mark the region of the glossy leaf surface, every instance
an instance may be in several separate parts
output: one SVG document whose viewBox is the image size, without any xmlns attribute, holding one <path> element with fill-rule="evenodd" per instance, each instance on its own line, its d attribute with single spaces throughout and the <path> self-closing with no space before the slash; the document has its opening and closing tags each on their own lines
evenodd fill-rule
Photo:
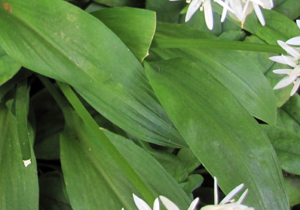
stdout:
<svg viewBox="0 0 300 210">
<path fill-rule="evenodd" d="M 134 187 L 126 176 L 103 147 L 100 142 L 90 129 L 75 113 L 71 112 L 67 117 L 67 122 L 66 127 L 61 136 L 61 157 L 63 172 L 67 190 L 72 208 L 76 210 L 79 209 L 97 209 L 100 205 L 103 210 L 120 209 L 123 207 L 126 209 L 136 209 L 132 197 L 132 193 L 139 195 L 138 190 Z M 161 195 L 165 195 L 177 202 L 178 206 L 185 207 L 189 205 L 190 201 L 184 192 L 178 185 L 174 179 L 149 155 L 135 145 L 129 140 L 113 134 L 105 133 L 129 163 L 153 192 L 156 196 Z M 176 194 L 171 192 L 177 192 Z"/>
<path fill-rule="evenodd" d="M 121 40 L 102 23 L 94 17 L 66 2 L 58 0 L 51 1 L 43 0 L 27 0 L 21 1 L 13 0 L 4 1 L 10 9 L 6 10 L 3 4 L 4 0 L 0 0 L 0 43 L 7 54 L 27 68 L 49 77 L 65 82 L 73 86 L 80 95 L 100 113 L 123 129 L 144 140 L 163 145 L 176 146 L 183 146 L 184 144 L 179 134 L 175 129 L 155 97 L 152 90 L 147 81 L 140 63 Z"/>
<path fill-rule="evenodd" d="M 151 63 L 152 68 L 147 63 L 146 71 L 151 84 L 164 108 L 191 149 L 211 175 L 218 177 L 219 183 L 223 191 L 227 193 L 239 184 L 244 183 L 249 190 L 249 195 L 244 203 L 254 207 L 258 210 L 267 210 L 272 209 L 276 210 L 289 209 L 287 196 L 285 193 L 282 177 L 275 152 L 266 135 L 262 132 L 257 123 L 247 112 L 235 98 L 228 89 L 212 76 L 211 72 L 201 67 L 196 63 L 188 60 L 178 59 Z"/>
<path fill-rule="evenodd" d="M 0 209 L 6 210 L 11 209 L 34 210 L 39 210 L 38 205 L 39 199 L 38 192 L 38 183 L 36 165 L 34 157 L 32 157 L 32 163 L 27 167 L 24 166 L 22 159 L 22 155 L 20 147 L 16 124 L 16 119 L 13 115 L 4 104 L 3 101 L 0 105 L 0 176 Z M 30 137 L 32 141 L 32 131 Z"/>
</svg>

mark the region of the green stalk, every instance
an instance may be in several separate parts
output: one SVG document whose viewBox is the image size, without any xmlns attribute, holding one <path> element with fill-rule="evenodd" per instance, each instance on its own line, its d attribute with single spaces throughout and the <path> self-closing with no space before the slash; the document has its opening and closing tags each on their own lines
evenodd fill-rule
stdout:
<svg viewBox="0 0 300 210">
<path fill-rule="evenodd" d="M 27 167 L 31 162 L 31 148 L 29 139 L 28 135 L 29 135 L 28 131 L 27 122 L 27 117 L 28 109 L 27 111 L 28 94 L 27 79 L 25 79 L 20 82 L 17 85 L 16 95 L 15 100 L 15 110 L 17 122 L 17 128 L 20 146 L 21 151 L 22 153 L 22 157 L 25 167 Z"/>
<path fill-rule="evenodd" d="M 131 166 L 121 154 L 107 137 L 100 129 L 98 125 L 85 108 L 80 101 L 68 84 L 56 81 L 65 96 L 82 119 L 90 128 L 98 138 L 101 142 L 102 145 L 111 156 L 114 160 L 124 172 L 131 182 L 137 188 L 144 198 L 144 199 L 150 203 L 154 201 L 155 197 L 153 193 L 134 170 Z M 56 90 L 46 77 L 39 76 L 39 77 L 43 83 L 56 100 L 64 112 L 70 110 L 65 106 L 69 106 L 67 100 L 60 95 L 57 89 Z"/>
<path fill-rule="evenodd" d="M 213 49 L 227 49 L 238 50 L 251 51 L 264 52 L 282 54 L 286 54 L 286 52 L 278 45 L 272 45 L 256 43 L 252 43 L 240 41 L 227 41 L 219 40 L 197 39 L 192 39 L 172 38 L 154 38 L 153 42 L 151 46 L 153 48 L 193 48 L 208 49 L 206 48 Z"/>
</svg>

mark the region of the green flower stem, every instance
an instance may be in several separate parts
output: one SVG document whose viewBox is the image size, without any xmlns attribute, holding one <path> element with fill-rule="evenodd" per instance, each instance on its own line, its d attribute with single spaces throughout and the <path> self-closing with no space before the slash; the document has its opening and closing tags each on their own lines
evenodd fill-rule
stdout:
<svg viewBox="0 0 300 210">
<path fill-rule="evenodd" d="M 31 158 L 31 148 L 29 139 L 28 135 L 29 135 L 28 131 L 27 122 L 27 112 L 28 114 L 27 104 L 29 95 L 27 83 L 27 79 L 25 79 L 17 83 L 17 87 L 15 101 L 15 111 L 17 122 L 17 128 L 20 146 L 21 151 L 22 153 L 22 157 L 23 161 L 32 159 Z"/>
<path fill-rule="evenodd" d="M 266 52 L 271 53 L 286 54 L 286 52 L 278 45 L 270 45 L 266 44 L 252 43 L 240 41 L 227 41 L 219 40 L 197 39 L 191 39 L 169 38 L 154 38 L 153 42 L 151 46 L 153 48 L 194 48 L 225 49 L 240 50 L 249 51 Z"/>
<path fill-rule="evenodd" d="M 103 146 L 108 152 L 114 160 L 124 172 L 128 178 L 129 178 L 133 185 L 137 188 L 144 198 L 144 199 L 150 203 L 153 203 L 155 197 L 153 193 L 139 176 L 116 148 L 107 137 L 100 129 L 98 125 L 85 108 L 80 101 L 68 84 L 56 81 L 65 96 L 72 105 L 76 111 L 82 119 L 91 129 L 101 142 Z M 67 102 L 53 86 L 46 77 L 39 76 L 39 77 L 43 83 L 56 100 L 61 107 L 63 111 L 67 111 L 66 106 Z"/>
</svg>

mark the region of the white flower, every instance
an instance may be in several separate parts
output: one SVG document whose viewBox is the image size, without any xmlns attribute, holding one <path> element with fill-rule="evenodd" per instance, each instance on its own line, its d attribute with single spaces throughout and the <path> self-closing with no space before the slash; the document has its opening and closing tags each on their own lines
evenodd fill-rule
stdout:
<svg viewBox="0 0 300 210">
<path fill-rule="evenodd" d="M 248 189 L 243 193 L 237 202 L 235 202 L 231 200 L 244 186 L 244 184 L 242 184 L 238 186 L 234 189 L 219 203 L 218 202 L 218 192 L 217 179 L 218 178 L 214 177 L 214 181 L 215 181 L 214 185 L 215 201 L 215 205 L 208 205 L 201 208 L 201 210 L 254 210 L 254 208 L 246 206 L 241 204 L 248 192 Z"/>
<path fill-rule="evenodd" d="M 138 210 L 152 210 L 151 208 L 145 201 L 133 194 L 134 201 L 136 206 L 137 206 Z M 167 198 L 163 196 L 159 196 L 160 199 L 163 204 L 166 208 L 168 210 L 180 210 L 174 203 Z M 196 198 L 191 204 L 188 209 L 189 210 L 195 210 L 196 207 L 199 201 L 199 198 Z M 154 202 L 153 210 L 160 210 L 160 207 L 158 198 L 156 198 Z M 121 209 L 124 210 L 124 208 Z"/>
<path fill-rule="evenodd" d="M 273 56 L 269 58 L 270 60 L 293 67 L 295 69 L 278 69 L 273 71 L 274 73 L 279 74 L 287 74 L 286 78 L 285 76 L 281 81 L 279 81 L 273 89 L 278 89 L 283 88 L 293 83 L 294 83 L 294 86 L 291 91 L 290 96 L 294 95 L 298 89 L 300 85 L 300 78 L 299 80 L 300 74 L 300 68 L 299 64 L 300 58 L 300 54 L 299 49 L 290 46 L 286 43 L 282 41 L 279 40 L 278 43 L 289 55 Z M 294 38 L 289 40 L 290 42 L 288 43 L 299 45 L 298 40 L 297 42 L 297 37 Z M 299 21 L 297 21 L 298 26 L 300 25 Z"/>
<path fill-rule="evenodd" d="M 190 20 L 190 18 L 194 15 L 196 11 L 200 8 L 200 12 L 201 10 L 202 12 L 204 7 L 204 12 L 206 24 L 209 29 L 212 30 L 213 28 L 213 12 L 211 2 L 211 0 L 186 0 L 187 3 L 190 3 L 185 19 L 186 22 Z M 169 0 L 172 1 L 181 1 L 179 0 Z"/>
<path fill-rule="evenodd" d="M 253 11 L 254 10 L 259 20 L 264 27 L 265 23 L 265 22 L 262 11 L 261 11 L 260 7 L 262 7 L 269 10 L 272 9 L 273 5 L 273 0 L 225 0 L 225 2 L 218 2 L 221 0 L 214 0 L 217 2 L 222 6 L 223 6 L 223 10 L 221 20 L 222 23 L 225 19 L 228 11 L 228 7 L 232 9 L 230 11 L 229 9 L 229 14 L 233 19 L 242 23 L 242 28 L 248 14 L 252 13 Z"/>
</svg>

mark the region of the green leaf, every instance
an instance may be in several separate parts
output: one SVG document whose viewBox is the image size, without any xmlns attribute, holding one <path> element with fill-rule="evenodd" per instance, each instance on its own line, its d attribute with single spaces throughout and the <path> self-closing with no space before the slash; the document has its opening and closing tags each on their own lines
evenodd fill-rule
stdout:
<svg viewBox="0 0 300 210">
<path fill-rule="evenodd" d="M 6 54 L 4 50 L 0 47 L 0 85 L 1 85 L 8 80 L 14 76 L 18 71 L 21 67 L 21 65 L 19 64 L 9 56 Z"/>
<path fill-rule="evenodd" d="M 156 26 L 156 17 L 155 13 L 151 11 L 134 8 L 127 8 L 129 7 L 122 8 L 119 7 L 115 8 L 106 9 L 91 13 L 94 16 L 100 20 L 118 36 L 126 45 L 138 59 L 141 63 L 149 53 L 149 48 L 153 38 Z"/>
<path fill-rule="evenodd" d="M 176 23 L 179 21 L 180 12 L 184 7 L 187 4 L 183 1 L 172 2 L 168 0 L 146 0 L 146 9 L 149 10 L 155 11 L 157 15 L 157 21 L 161 22 L 165 22 Z"/>
<path fill-rule="evenodd" d="M 27 122 L 28 110 L 29 94 L 29 90 L 27 84 L 27 79 L 25 79 L 20 82 L 17 85 L 15 101 L 15 113 L 17 121 L 17 128 L 20 144 L 22 154 L 22 158 L 25 164 L 25 161 L 30 161 L 31 163 L 31 147 L 29 139 L 29 134 Z"/>
<path fill-rule="evenodd" d="M 89 127 L 74 112 L 70 112 L 66 117 L 67 123 L 64 131 L 61 136 L 61 157 L 62 167 L 68 195 L 73 209 L 98 209 L 100 205 L 102 210 L 120 209 L 123 207 L 126 209 L 136 209 L 132 197 L 132 192 L 140 196 L 138 191 L 131 183 L 124 173 L 108 153 L 99 140 Z M 134 168 L 141 178 L 149 187 L 156 196 L 160 195 L 164 195 L 177 202 L 180 207 L 185 208 L 189 205 L 190 201 L 186 195 L 176 182 L 151 156 L 135 145 L 131 141 L 120 136 L 105 132 L 105 133 L 132 167 Z"/>
<path fill-rule="evenodd" d="M 105 117 L 126 131 L 144 140 L 158 144 L 176 147 L 184 146 L 184 143 L 155 97 L 153 92 L 147 81 L 142 65 L 115 34 L 96 18 L 66 2 L 58 0 L 49 1 L 45 0 L 8 0 L 4 2 L 11 8 L 8 12 L 3 5 L 4 0 L 0 0 L 0 44 L 8 54 L 26 68 L 55 79 L 72 85 L 83 98 Z"/>
<path fill-rule="evenodd" d="M 270 44 L 277 44 L 277 40 L 280 40 L 285 41 L 293 37 L 295 37 L 299 35 L 300 30 L 295 22 L 291 20 L 287 17 L 273 10 L 264 10 L 263 12 L 265 20 L 266 20 L 266 26 L 263 26 L 259 24 L 258 23 L 257 30 L 254 34 L 256 35 L 267 43 Z M 251 32 L 253 33 L 253 31 L 249 31 Z"/>
<path fill-rule="evenodd" d="M 287 196 L 284 188 L 282 176 L 273 147 L 263 131 L 262 132 L 257 123 L 247 112 L 230 92 L 217 80 L 212 75 L 210 71 L 205 70 L 197 63 L 191 61 L 180 59 L 174 59 L 168 61 L 152 62 L 151 66 L 159 71 L 153 71 L 148 63 L 145 64 L 147 74 L 151 84 L 161 103 L 179 131 L 191 149 L 211 175 L 218 177 L 219 183 L 223 191 L 227 193 L 240 184 L 244 182 L 249 191 L 245 204 L 254 207 L 258 210 L 288 210 L 289 208 Z"/>
<path fill-rule="evenodd" d="M 276 152 L 281 168 L 286 171 L 293 174 L 297 174 L 300 175 L 300 170 L 299 166 L 300 158 L 300 136 L 292 132 L 280 127 L 274 126 L 262 125 L 262 127 L 267 134 Z"/>
<path fill-rule="evenodd" d="M 273 92 L 267 80 L 261 71 L 254 63 L 240 52 L 238 51 L 211 49 L 199 49 L 187 47 L 188 48 L 174 49 L 153 49 L 153 51 L 164 59 L 170 59 L 179 57 L 186 58 L 198 63 L 199 66 L 203 67 L 208 71 L 233 94 L 236 98 L 248 111 L 252 115 L 274 126 L 276 118 L 276 100 Z M 164 37 L 164 41 L 171 34 L 176 37 L 177 32 L 184 30 L 184 28 L 171 25 L 163 24 L 162 25 L 158 24 L 157 31 L 158 37 Z M 191 39 L 200 37 L 200 36 L 204 37 L 208 34 L 198 31 L 198 36 L 194 30 L 189 30 L 185 28 L 187 32 L 186 37 Z M 223 42 L 211 36 L 210 40 L 203 39 L 198 41 L 204 42 L 215 41 Z M 173 44 L 174 48 L 178 42 L 177 41 Z M 253 43 L 244 43 L 250 45 Z M 164 32 L 169 29 L 167 33 Z"/>
<path fill-rule="evenodd" d="M 113 7 L 120 6 L 140 6 L 142 5 L 142 1 L 138 0 L 94 0 L 95 2 L 109 6 Z"/>
<path fill-rule="evenodd" d="M 277 125 L 284 128 L 289 131 L 293 132 L 299 135 L 300 135 L 300 96 L 297 94 L 296 94 L 288 100 L 286 104 L 279 109 L 278 110 L 278 114 Z"/>
<path fill-rule="evenodd" d="M 290 205 L 293 206 L 300 203 L 300 190 L 299 192 L 300 184 L 300 177 L 298 176 L 292 176 L 290 177 L 284 177 L 284 181 L 287 191 L 289 199 Z"/>
<path fill-rule="evenodd" d="M 298 0 L 285 0 L 283 3 L 273 9 L 279 13 L 284 15 L 292 20 L 293 20 L 299 17 L 300 13 L 299 14 L 300 9 L 300 5 Z"/>
<path fill-rule="evenodd" d="M 36 165 L 34 156 L 32 154 L 32 163 L 27 167 L 24 166 L 22 159 L 22 154 L 20 148 L 18 134 L 16 125 L 17 123 L 16 119 L 9 110 L 5 106 L 3 101 L 0 105 L 0 176 L 0 194 L 1 200 L 0 205 L 0 209 L 6 210 L 11 209 L 34 210 L 38 210 L 39 199 L 38 192 L 38 185 Z M 33 141 L 33 132 L 30 132 L 30 137 Z"/>
</svg>

